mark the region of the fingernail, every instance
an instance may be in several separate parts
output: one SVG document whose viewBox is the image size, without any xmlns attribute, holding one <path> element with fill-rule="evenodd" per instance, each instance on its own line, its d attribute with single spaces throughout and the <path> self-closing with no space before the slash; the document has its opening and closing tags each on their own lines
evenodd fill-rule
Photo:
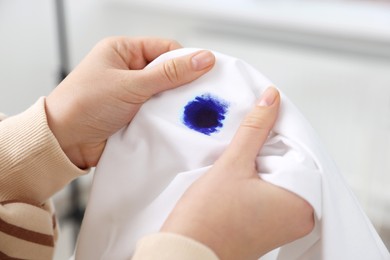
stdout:
<svg viewBox="0 0 390 260">
<path fill-rule="evenodd" d="M 214 56 L 210 51 L 202 51 L 193 56 L 191 60 L 192 64 L 192 68 L 197 71 L 202 70 L 212 65 L 214 62 L 215 57 Z"/>
<path fill-rule="evenodd" d="M 264 91 L 258 104 L 258 106 L 266 107 L 271 106 L 274 102 L 276 98 L 278 95 L 278 90 L 274 87 L 269 87 Z"/>
</svg>

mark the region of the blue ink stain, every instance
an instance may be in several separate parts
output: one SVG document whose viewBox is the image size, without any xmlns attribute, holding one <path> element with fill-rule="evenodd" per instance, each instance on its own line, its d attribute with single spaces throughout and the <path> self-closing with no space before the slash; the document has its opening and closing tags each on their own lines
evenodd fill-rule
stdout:
<svg viewBox="0 0 390 260">
<path fill-rule="evenodd" d="M 183 122 L 187 127 L 194 130 L 207 135 L 217 132 L 223 127 L 223 121 L 228 110 L 229 105 L 227 102 L 209 94 L 204 94 L 196 97 L 191 101 L 184 107 Z"/>
</svg>

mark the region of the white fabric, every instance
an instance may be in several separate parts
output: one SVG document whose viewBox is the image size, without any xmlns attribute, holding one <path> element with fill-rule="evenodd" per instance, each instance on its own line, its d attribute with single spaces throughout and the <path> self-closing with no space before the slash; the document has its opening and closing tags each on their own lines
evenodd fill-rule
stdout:
<svg viewBox="0 0 390 260">
<path fill-rule="evenodd" d="M 216 65 L 210 72 L 197 80 L 185 86 L 159 94 L 144 104 L 129 126 L 122 129 L 110 138 L 100 161 L 96 169 L 91 192 L 76 251 L 76 259 L 126 259 L 132 255 L 136 242 L 144 235 L 157 232 L 176 202 L 191 183 L 204 173 L 222 153 L 234 134 L 244 116 L 250 110 L 266 87 L 273 85 L 263 75 L 241 60 L 215 52 L 216 58 Z M 282 94 L 280 114 L 272 134 L 259 155 L 257 161 L 261 178 L 296 193 L 308 201 L 314 207 L 316 218 L 315 230 L 307 236 L 272 252 L 261 259 L 278 259 L 282 260 L 305 259 L 345 260 L 390 259 L 389 253 L 339 173 L 334 163 L 321 146 L 314 131 L 293 104 Z M 228 111 L 222 127 L 218 132 L 207 135 L 188 128 L 183 122 L 182 116 L 185 105 L 196 97 L 206 93 L 228 102 Z M 163 55 L 154 61 L 150 66 L 171 58 L 192 52 L 197 49 L 181 49 Z"/>
</svg>

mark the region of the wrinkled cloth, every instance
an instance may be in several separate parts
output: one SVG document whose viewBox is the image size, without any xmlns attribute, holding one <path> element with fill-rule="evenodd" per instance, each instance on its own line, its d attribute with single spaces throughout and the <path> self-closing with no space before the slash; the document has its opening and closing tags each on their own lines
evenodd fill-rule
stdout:
<svg viewBox="0 0 390 260">
<path fill-rule="evenodd" d="M 214 51 L 216 63 L 212 70 L 200 78 L 179 88 L 158 94 L 145 103 L 130 124 L 110 137 L 96 169 L 90 196 L 76 250 L 76 259 L 126 259 L 132 256 L 136 243 L 141 237 L 158 231 L 180 197 L 191 184 L 211 167 L 227 146 L 238 128 L 243 118 L 251 109 L 263 91 L 273 84 L 259 72 L 243 61 Z M 264 180 L 286 189 L 300 196 L 310 203 L 315 212 L 315 228 L 309 235 L 275 250 L 261 259 L 291 260 L 296 259 L 322 259 L 326 260 L 347 259 L 390 259 L 389 253 L 357 201 L 343 179 L 333 161 L 323 148 L 315 132 L 302 115 L 282 92 L 279 117 L 266 143 L 259 154 L 256 161 L 260 177 Z M 187 122 L 189 105 L 202 99 L 211 102 L 215 105 L 222 105 L 225 109 L 219 119 L 217 126 L 208 131 L 200 131 Z M 196 49 L 180 49 L 162 55 L 150 64 L 147 68 L 169 59 L 196 51 Z"/>
</svg>

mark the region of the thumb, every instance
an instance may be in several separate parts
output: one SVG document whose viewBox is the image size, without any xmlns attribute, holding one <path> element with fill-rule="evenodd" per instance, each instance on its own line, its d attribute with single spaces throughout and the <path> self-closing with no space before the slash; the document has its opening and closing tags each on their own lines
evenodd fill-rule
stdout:
<svg viewBox="0 0 390 260">
<path fill-rule="evenodd" d="M 142 70 L 139 75 L 140 79 L 139 91 L 145 96 L 151 96 L 166 90 L 175 88 L 192 81 L 200 77 L 211 69 L 215 63 L 215 56 L 209 51 L 203 50 L 184 56 L 183 56 L 168 60 L 162 63 L 147 69 Z"/>
<path fill-rule="evenodd" d="M 274 87 L 269 87 L 262 95 L 258 103 L 246 116 L 236 133 L 226 151 L 226 156 L 233 156 L 229 159 L 238 160 L 244 163 L 253 163 L 259 152 L 266 140 L 276 120 L 278 114 L 280 102 L 280 96 L 278 90 Z"/>
</svg>

